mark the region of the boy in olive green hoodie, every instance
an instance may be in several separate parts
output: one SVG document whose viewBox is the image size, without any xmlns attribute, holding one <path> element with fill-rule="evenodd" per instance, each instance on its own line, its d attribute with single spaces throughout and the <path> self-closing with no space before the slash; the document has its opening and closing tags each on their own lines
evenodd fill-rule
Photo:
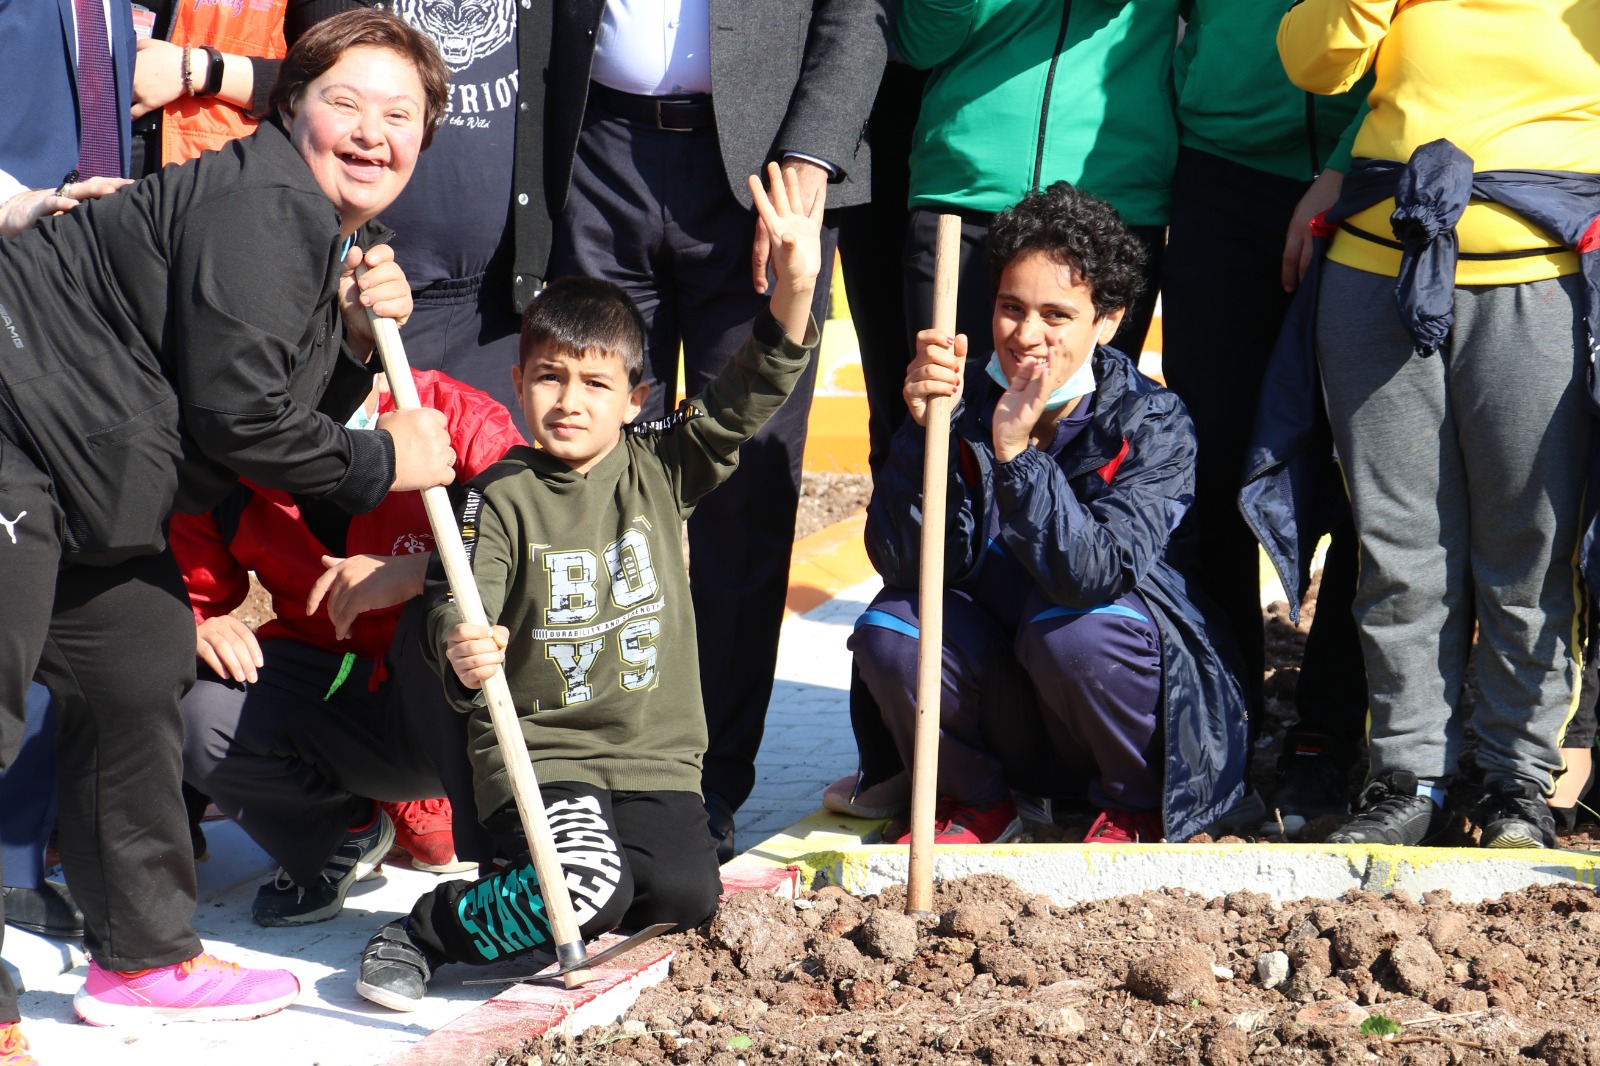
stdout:
<svg viewBox="0 0 1600 1066">
<path fill-rule="evenodd" d="M 551 945 L 552 935 L 499 748 L 479 693 L 484 680 L 503 668 L 512 691 L 581 932 L 587 939 L 620 923 L 632 927 L 664 922 L 692 928 L 713 914 L 720 891 L 716 854 L 698 787 L 706 740 L 693 611 L 680 529 L 698 500 L 734 471 L 740 447 L 786 400 L 819 341 L 809 308 L 821 263 L 822 196 L 804 208 L 797 178 L 770 166 L 771 199 L 752 177 L 751 190 L 775 251 L 776 286 L 748 341 L 701 396 L 661 422 L 629 428 L 645 400 L 643 320 L 620 288 L 595 278 L 555 281 L 526 311 L 515 381 L 537 449 L 518 448 L 468 485 L 460 516 L 472 569 L 493 627 L 467 624 L 435 573 L 430 578 L 429 648 L 456 708 L 469 714 L 469 744 L 479 813 L 509 864 L 476 882 L 447 882 L 421 898 L 406 919 L 379 929 L 364 952 L 357 992 L 398 1011 L 417 1008 L 434 969 L 446 961 L 484 965 Z"/>
</svg>

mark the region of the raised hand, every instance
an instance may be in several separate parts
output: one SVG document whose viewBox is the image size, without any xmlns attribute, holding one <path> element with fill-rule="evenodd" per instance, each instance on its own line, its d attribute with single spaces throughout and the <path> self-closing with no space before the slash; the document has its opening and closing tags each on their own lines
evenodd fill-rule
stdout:
<svg viewBox="0 0 1600 1066">
<path fill-rule="evenodd" d="M 807 198 L 800 173 L 768 163 L 769 190 L 764 189 L 755 174 L 748 179 L 760 221 L 770 241 L 772 266 L 778 280 L 771 296 L 771 311 L 792 341 L 803 344 L 810 318 L 810 305 L 819 273 L 823 268 L 820 236 L 826 197 L 825 191 Z"/>
</svg>

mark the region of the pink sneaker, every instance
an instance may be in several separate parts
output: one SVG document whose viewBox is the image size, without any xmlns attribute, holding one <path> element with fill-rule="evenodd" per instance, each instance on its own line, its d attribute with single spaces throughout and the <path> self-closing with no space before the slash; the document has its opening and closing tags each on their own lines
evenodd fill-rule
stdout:
<svg viewBox="0 0 1600 1066">
<path fill-rule="evenodd" d="M 29 1052 L 29 1044 L 21 1033 L 19 1023 L 11 1023 L 0 1027 L 0 1066 L 39 1066 L 38 1062 Z"/>
<path fill-rule="evenodd" d="M 434 798 L 415 801 L 380 803 L 380 807 L 389 815 L 395 826 L 396 844 L 411 856 L 411 864 L 415 869 L 437 873 L 456 873 L 476 869 L 476 863 L 461 861 L 455 856 L 452 823 L 453 811 L 447 798 Z"/>
<path fill-rule="evenodd" d="M 247 1020 L 274 1013 L 295 1001 L 300 989 L 298 980 L 286 970 L 244 968 L 204 953 L 184 962 L 127 974 L 104 969 L 91 960 L 87 979 L 74 997 L 73 1006 L 82 1021 L 99 1026 L 153 1022 Z"/>
</svg>

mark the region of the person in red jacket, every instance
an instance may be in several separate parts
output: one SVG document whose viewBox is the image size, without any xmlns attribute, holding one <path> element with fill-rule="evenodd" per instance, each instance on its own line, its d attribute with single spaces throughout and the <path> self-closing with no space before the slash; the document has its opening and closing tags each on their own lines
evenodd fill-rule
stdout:
<svg viewBox="0 0 1600 1066">
<path fill-rule="evenodd" d="M 184 775 L 281 865 L 256 896 L 251 915 L 262 926 L 302 924 L 335 918 L 351 885 L 374 870 L 396 838 L 391 803 L 451 795 L 473 810 L 465 736 L 436 679 L 419 657 L 418 622 L 407 615 L 407 604 L 419 595 L 433 540 L 419 492 L 393 493 L 369 513 L 353 516 L 313 499 L 244 483 L 208 514 L 175 516 L 169 536 L 196 614 L 199 679 L 182 703 L 185 728 Z M 436 371 L 413 371 L 422 404 L 445 413 L 459 479 L 470 479 L 523 440 L 502 404 Z M 255 631 L 230 614 L 247 596 L 251 570 L 271 595 L 276 616 Z M 454 855 L 488 862 L 493 847 L 474 817 L 454 819 Z M 348 424 L 363 429 L 394 405 L 382 379 Z M 402 845 L 427 853 L 401 824 Z M 439 815 L 436 803 L 406 812 Z"/>
</svg>

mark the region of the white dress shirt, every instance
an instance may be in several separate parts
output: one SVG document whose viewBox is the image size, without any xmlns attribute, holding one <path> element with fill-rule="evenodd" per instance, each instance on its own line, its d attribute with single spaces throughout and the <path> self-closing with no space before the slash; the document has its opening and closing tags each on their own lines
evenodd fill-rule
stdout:
<svg viewBox="0 0 1600 1066">
<path fill-rule="evenodd" d="M 594 81 L 621 92 L 652 96 L 711 93 L 709 0 L 607 0 L 597 38 L 591 76 Z"/>
</svg>

